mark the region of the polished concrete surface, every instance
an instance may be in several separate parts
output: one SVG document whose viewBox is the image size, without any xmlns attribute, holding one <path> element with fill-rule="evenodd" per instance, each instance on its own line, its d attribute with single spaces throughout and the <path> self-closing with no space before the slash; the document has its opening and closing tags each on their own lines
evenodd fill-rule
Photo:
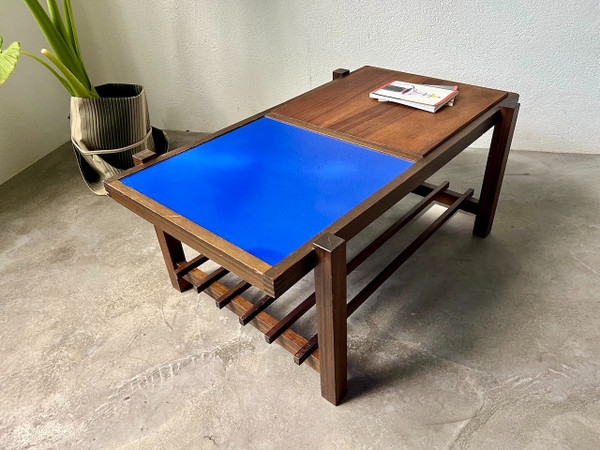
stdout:
<svg viewBox="0 0 600 450">
<path fill-rule="evenodd" d="M 206 294 L 178 293 L 170 285 L 151 225 L 108 198 L 93 196 L 81 182 L 70 147 L 65 145 L 3 185 L 0 190 L 0 448 L 227 448 L 254 449 L 455 448 L 600 449 L 600 156 L 512 152 L 493 233 L 485 240 L 471 236 L 472 216 L 459 212 L 349 320 L 349 398 L 337 409 L 320 398 L 318 374 L 308 367 L 297 367 L 284 349 L 267 343 L 252 326 L 241 327 L 231 311 L 217 309 Z M 435 177 L 436 182 L 448 179 L 455 190 L 479 186 L 486 153 L 480 150 L 468 150 Z M 408 237 L 400 236 L 380 251 L 368 267 L 357 270 L 349 280 L 350 295 L 362 287 L 371 269 L 383 265 L 400 250 Z M 415 201 L 411 196 L 352 242 L 352 253 Z M 282 314 L 311 288 L 306 278 L 276 306 L 272 314 Z M 409 235 L 423 228 L 443 208 L 436 206 L 417 221 Z M 177 143 L 189 140 L 192 133 L 170 133 Z M 299 329 L 314 329 L 310 319 L 299 325 Z"/>
</svg>

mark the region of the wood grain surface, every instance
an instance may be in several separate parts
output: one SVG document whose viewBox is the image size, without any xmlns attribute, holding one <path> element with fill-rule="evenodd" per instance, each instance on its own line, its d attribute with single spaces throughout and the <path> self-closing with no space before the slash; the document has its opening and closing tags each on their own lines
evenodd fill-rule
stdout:
<svg viewBox="0 0 600 450">
<path fill-rule="evenodd" d="M 406 154 L 421 157 L 426 155 L 438 145 L 505 97 L 508 92 L 374 67 L 366 66 L 346 76 L 338 79 L 326 88 L 318 90 L 277 107 L 272 111 L 275 115 L 301 122 L 363 140 L 367 143 L 384 146 L 390 150 L 396 150 L 399 155 Z M 423 84 L 443 84 L 458 85 L 459 94 L 453 107 L 444 107 L 436 113 L 430 113 L 394 103 L 379 102 L 369 97 L 370 92 L 394 80 Z"/>
</svg>

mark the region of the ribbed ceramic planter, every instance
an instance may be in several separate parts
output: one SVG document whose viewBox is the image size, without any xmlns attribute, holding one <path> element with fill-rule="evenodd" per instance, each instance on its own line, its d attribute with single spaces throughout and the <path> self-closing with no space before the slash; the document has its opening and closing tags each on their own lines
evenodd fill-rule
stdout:
<svg viewBox="0 0 600 450">
<path fill-rule="evenodd" d="M 146 97 L 143 87 L 139 85 L 123 84 L 105 84 L 95 88 L 101 98 L 83 98 L 71 97 L 70 110 L 71 138 L 83 179 L 93 192 L 99 195 L 107 194 L 102 183 L 107 179 L 133 166 L 133 155 L 147 148 L 159 153 L 164 153 L 168 150 L 167 136 L 161 130 L 151 127 Z"/>
</svg>

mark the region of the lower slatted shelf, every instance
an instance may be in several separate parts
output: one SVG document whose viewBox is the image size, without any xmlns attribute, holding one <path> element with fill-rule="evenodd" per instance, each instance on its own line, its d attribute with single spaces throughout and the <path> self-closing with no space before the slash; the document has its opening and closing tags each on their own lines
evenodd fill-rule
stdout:
<svg viewBox="0 0 600 450">
<path fill-rule="evenodd" d="M 306 344 L 306 339 L 291 329 L 287 329 L 275 340 L 278 344 L 292 354 L 294 354 Z M 258 312 L 248 323 L 256 328 L 264 334 L 278 324 L 278 321 L 263 310 Z M 236 295 L 224 306 L 240 317 L 243 316 L 254 308 L 253 304 L 240 295 Z M 230 289 L 219 281 L 214 281 L 205 288 L 204 292 L 216 300 L 226 295 Z M 210 275 L 198 268 L 193 268 L 183 278 L 195 286 L 199 286 Z M 306 364 L 318 372 L 320 368 L 319 363 L 319 355 L 317 350 L 306 360 Z"/>
<path fill-rule="evenodd" d="M 317 303 L 314 292 L 298 305 L 280 321 L 276 319 L 265 311 L 277 299 L 265 295 L 254 304 L 240 295 L 253 286 L 248 283 L 241 281 L 230 289 L 218 280 L 230 273 L 221 266 L 209 274 L 196 267 L 207 261 L 206 257 L 200 255 L 178 268 L 179 275 L 194 286 L 198 292 L 205 292 L 214 299 L 218 308 L 225 307 L 237 314 L 242 325 L 251 324 L 263 333 L 268 343 L 276 342 L 293 355 L 297 364 L 305 363 L 317 371 L 320 369 L 319 361 L 318 338 L 317 333 L 308 340 L 290 328 Z M 389 227 L 347 263 L 347 275 L 353 271 L 394 235 L 412 221 L 434 202 L 445 203 L 449 207 L 359 292 L 347 304 L 347 314 L 348 318 L 363 303 L 448 220 L 460 209 L 470 211 L 477 206 L 477 200 L 472 198 L 473 192 L 471 188 L 463 194 L 448 190 L 449 183 L 445 182 L 438 186 L 424 184 L 414 193 L 424 196 L 423 200 L 412 208 Z"/>
</svg>

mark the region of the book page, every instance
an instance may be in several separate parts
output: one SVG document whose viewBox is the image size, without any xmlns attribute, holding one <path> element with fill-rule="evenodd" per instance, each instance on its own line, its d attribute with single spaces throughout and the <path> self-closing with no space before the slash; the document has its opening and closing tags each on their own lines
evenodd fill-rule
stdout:
<svg viewBox="0 0 600 450">
<path fill-rule="evenodd" d="M 456 91 L 452 91 L 435 87 L 398 81 L 395 81 L 372 92 L 379 97 L 415 102 L 433 106 L 442 103 L 454 95 Z"/>
</svg>

